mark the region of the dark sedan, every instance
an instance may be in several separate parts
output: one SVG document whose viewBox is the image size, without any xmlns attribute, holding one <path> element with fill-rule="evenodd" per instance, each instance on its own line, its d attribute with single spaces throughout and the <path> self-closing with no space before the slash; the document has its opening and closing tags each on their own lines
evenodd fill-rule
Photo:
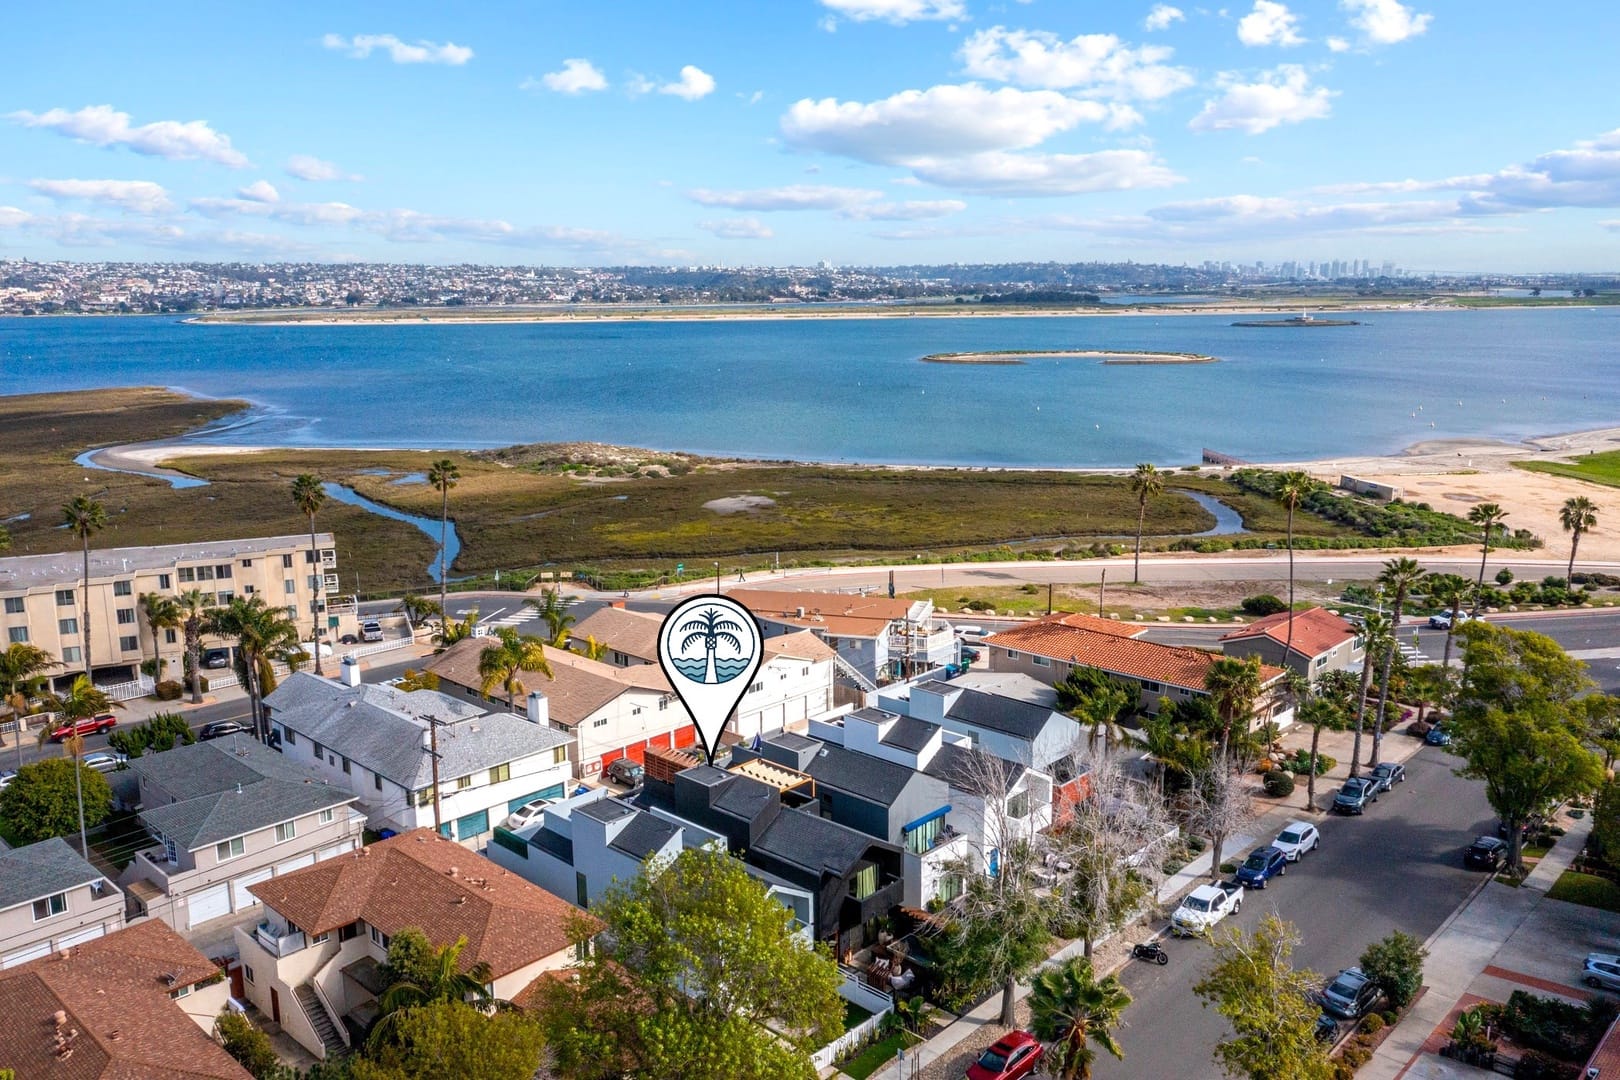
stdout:
<svg viewBox="0 0 1620 1080">
<path fill-rule="evenodd" d="M 246 735 L 251 734 L 250 729 L 245 725 L 236 721 L 227 720 L 213 722 L 205 725 L 199 730 L 197 738 L 202 741 L 235 735 Z"/>
<path fill-rule="evenodd" d="M 1379 791 L 1391 791 L 1395 784 L 1404 783 L 1406 779 L 1406 773 L 1403 765 L 1392 762 L 1381 762 L 1370 771 L 1369 776 L 1375 783 Z"/>
<path fill-rule="evenodd" d="M 1463 861 L 1467 868 L 1495 871 L 1500 867 L 1506 857 L 1508 846 L 1505 840 L 1489 836 L 1480 836 L 1464 852 Z"/>
<path fill-rule="evenodd" d="M 1369 803 L 1377 801 L 1379 788 L 1375 781 L 1362 777 L 1347 779 L 1334 799 L 1333 808 L 1337 812 L 1359 815 L 1363 813 Z"/>
</svg>

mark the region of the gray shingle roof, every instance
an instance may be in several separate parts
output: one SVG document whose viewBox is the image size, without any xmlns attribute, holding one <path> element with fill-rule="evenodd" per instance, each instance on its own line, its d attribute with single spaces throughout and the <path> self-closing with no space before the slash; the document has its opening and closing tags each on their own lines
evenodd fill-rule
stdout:
<svg viewBox="0 0 1620 1080">
<path fill-rule="evenodd" d="M 969 689 L 962 692 L 946 713 L 947 718 L 1025 739 L 1035 739 L 1052 717 L 1052 710 L 1040 705 Z"/>
<path fill-rule="evenodd" d="M 968 748 L 946 743 L 941 746 L 924 770 L 929 775 L 943 780 L 954 789 L 971 791 L 976 785 L 971 767 L 971 759 L 974 751 Z M 1027 771 L 1025 766 L 1017 761 L 1002 759 L 1002 767 L 1006 772 L 1006 782 L 1010 785 L 1016 782 Z"/>
<path fill-rule="evenodd" d="M 294 782 L 278 779 L 262 779 L 255 783 L 141 811 L 142 823 L 185 850 L 197 850 L 218 842 L 354 801 L 356 795 L 313 780 Z"/>
<path fill-rule="evenodd" d="M 553 750 L 572 741 L 569 735 L 507 712 L 486 713 L 475 705 L 434 691 L 422 690 L 406 693 L 393 688 L 371 685 L 349 687 L 299 671 L 265 699 L 275 722 L 413 791 L 431 784 L 432 764 L 428 749 L 423 744 L 431 716 L 438 719 L 439 772 L 442 779 L 452 779 Z"/>
<path fill-rule="evenodd" d="M 805 770 L 821 785 L 862 797 L 888 807 L 900 796 L 915 774 L 914 770 L 907 766 L 843 748 L 834 744 L 826 744 L 807 764 Z"/>
<path fill-rule="evenodd" d="M 0 911 L 103 879 L 104 875 L 76 852 L 62 838 L 54 838 L 23 847 L 0 851 Z"/>
<path fill-rule="evenodd" d="M 234 736 L 175 748 L 169 751 L 131 759 L 129 769 L 149 783 L 157 785 L 175 799 L 186 800 L 274 778 L 298 783 L 313 776 L 312 772 L 248 736 Z"/>
<path fill-rule="evenodd" d="M 637 814 L 634 807 L 612 798 L 604 798 L 595 801 L 575 806 L 572 812 L 603 823 L 610 823 L 626 816 Z"/>
<path fill-rule="evenodd" d="M 855 830 L 798 809 L 785 809 L 760 836 L 754 846 L 756 851 L 769 855 L 818 875 L 827 871 L 836 876 L 846 875 L 874 845 L 882 846 L 881 842 Z"/>
<path fill-rule="evenodd" d="M 631 809 L 636 817 L 622 829 L 609 846 L 640 861 L 663 849 L 679 832 L 678 826 L 648 813 Z"/>
<path fill-rule="evenodd" d="M 882 741 L 887 744 L 913 752 L 921 751 L 939 729 L 938 725 L 910 717 L 899 717 Z"/>
</svg>

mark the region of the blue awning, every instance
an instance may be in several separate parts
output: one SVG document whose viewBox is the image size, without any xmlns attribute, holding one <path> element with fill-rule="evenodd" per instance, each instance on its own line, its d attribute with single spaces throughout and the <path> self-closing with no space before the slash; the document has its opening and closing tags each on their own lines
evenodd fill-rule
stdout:
<svg viewBox="0 0 1620 1080">
<path fill-rule="evenodd" d="M 913 821 L 902 826 L 902 832 L 910 832 L 932 821 L 944 817 L 953 809 L 950 805 L 945 805 Z"/>
</svg>

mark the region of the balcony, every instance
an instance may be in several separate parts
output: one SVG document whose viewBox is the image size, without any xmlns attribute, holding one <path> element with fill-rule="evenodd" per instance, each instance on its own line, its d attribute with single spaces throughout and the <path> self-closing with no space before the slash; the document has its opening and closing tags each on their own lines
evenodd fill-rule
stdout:
<svg viewBox="0 0 1620 1080">
<path fill-rule="evenodd" d="M 338 574 L 323 574 L 323 594 L 329 596 L 337 594 L 340 587 Z"/>
<path fill-rule="evenodd" d="M 170 862 L 165 846 L 160 845 L 138 851 L 138 857 L 141 859 L 160 875 L 163 881 L 167 882 L 171 876 L 183 872 L 184 868 L 179 861 Z"/>
<path fill-rule="evenodd" d="M 268 952 L 279 958 L 299 952 L 307 947 L 307 942 L 304 932 L 276 926 L 267 921 L 261 921 L 255 928 L 254 935 L 258 944 Z"/>
</svg>

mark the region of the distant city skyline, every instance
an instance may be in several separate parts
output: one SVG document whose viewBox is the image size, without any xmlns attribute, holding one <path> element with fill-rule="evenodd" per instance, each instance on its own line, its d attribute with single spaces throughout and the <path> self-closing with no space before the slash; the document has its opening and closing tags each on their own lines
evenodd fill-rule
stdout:
<svg viewBox="0 0 1620 1080">
<path fill-rule="evenodd" d="M 85 4 L 70 21 L 39 7 L 9 12 L 0 105 L 0 259 L 568 265 L 886 266 L 1034 261 L 1270 265 L 1371 261 L 1377 268 L 1503 273 L 1620 271 L 1620 74 L 1609 52 L 1620 35 L 1620 10 L 1589 0 L 1560 5 L 1554 18 L 1530 5 L 1471 5 L 1458 0 L 1249 0 L 1218 9 L 1140 1 L 1105 9 L 1047 0 L 786 0 L 772 5 L 635 3 L 612 8 L 494 3 L 462 11 L 419 2 L 324 5 L 297 2 L 208 22 L 162 7 L 133 20 L 112 4 Z"/>
</svg>

